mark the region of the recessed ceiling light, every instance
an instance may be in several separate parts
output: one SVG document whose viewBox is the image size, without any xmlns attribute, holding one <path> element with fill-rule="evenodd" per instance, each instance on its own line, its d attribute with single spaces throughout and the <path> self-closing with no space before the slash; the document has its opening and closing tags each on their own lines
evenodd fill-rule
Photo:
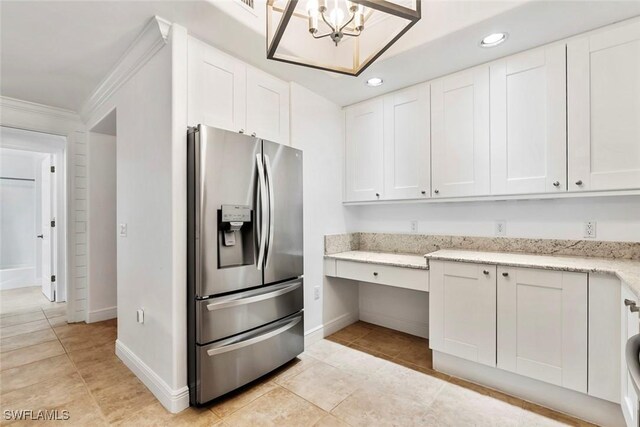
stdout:
<svg viewBox="0 0 640 427">
<path fill-rule="evenodd" d="M 486 36 L 481 40 L 480 45 L 482 47 L 492 47 L 496 46 L 500 44 L 506 40 L 508 35 L 507 33 L 493 33 L 491 34 Z"/>
<path fill-rule="evenodd" d="M 383 84 L 383 80 L 382 78 L 374 77 L 375 78 L 371 78 L 366 81 L 366 85 L 371 87 L 375 87 L 379 86 Z"/>
</svg>

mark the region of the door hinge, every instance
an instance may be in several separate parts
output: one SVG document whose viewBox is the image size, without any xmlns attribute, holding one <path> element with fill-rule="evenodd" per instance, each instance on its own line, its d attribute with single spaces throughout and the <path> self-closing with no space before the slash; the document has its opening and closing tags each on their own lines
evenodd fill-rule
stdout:
<svg viewBox="0 0 640 427">
<path fill-rule="evenodd" d="M 52 221 L 51 219 L 51 227 L 55 227 L 56 226 L 56 222 L 54 218 Z"/>
<path fill-rule="evenodd" d="M 56 277 L 55 275 L 51 275 L 51 282 L 56 282 Z"/>
<path fill-rule="evenodd" d="M 55 173 L 55 166 L 52 166 L 50 167 L 51 173 Z"/>
</svg>

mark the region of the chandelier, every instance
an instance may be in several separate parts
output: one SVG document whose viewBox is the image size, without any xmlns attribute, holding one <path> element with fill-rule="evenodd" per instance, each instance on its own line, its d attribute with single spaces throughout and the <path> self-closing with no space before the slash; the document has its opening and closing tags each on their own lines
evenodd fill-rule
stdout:
<svg viewBox="0 0 640 427">
<path fill-rule="evenodd" d="M 275 60 L 355 76 L 359 75 L 415 24 L 421 17 L 421 0 L 305 0 L 267 0 L 267 58 Z"/>
</svg>

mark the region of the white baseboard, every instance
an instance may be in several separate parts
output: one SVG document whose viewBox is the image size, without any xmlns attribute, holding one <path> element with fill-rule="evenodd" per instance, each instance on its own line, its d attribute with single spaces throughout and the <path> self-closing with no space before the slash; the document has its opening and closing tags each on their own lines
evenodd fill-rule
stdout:
<svg viewBox="0 0 640 427">
<path fill-rule="evenodd" d="M 428 338 L 429 334 L 429 324 L 427 323 L 417 322 L 405 319 L 402 319 L 386 315 L 381 313 L 363 310 L 361 308 L 360 313 L 360 320 L 377 325 L 400 331 L 409 334 L 425 338 Z"/>
<path fill-rule="evenodd" d="M 86 317 L 86 323 L 91 323 L 103 321 L 115 318 L 117 317 L 117 307 L 113 306 L 115 307 L 110 307 L 102 309 L 92 311 L 88 311 Z"/>
<path fill-rule="evenodd" d="M 37 280 L 35 272 L 36 272 L 35 267 L 20 267 L 14 268 L 0 269 L 0 290 L 7 290 L 28 287 L 41 286 L 41 280 Z"/>
<path fill-rule="evenodd" d="M 310 330 L 305 333 L 305 348 L 322 339 L 358 321 L 359 319 L 358 313 L 346 313 L 342 315 Z"/>
<path fill-rule="evenodd" d="M 155 396 L 162 405 L 169 411 L 173 413 L 177 413 L 189 407 L 189 390 L 187 386 L 175 390 L 171 388 L 150 368 L 139 358 L 119 340 L 116 340 L 116 354 L 125 364 L 145 385 Z"/>
<path fill-rule="evenodd" d="M 625 424 L 620 405 L 581 393 L 526 377 L 494 367 L 487 366 L 462 359 L 436 351 L 433 351 L 433 365 L 436 370 L 502 391 L 521 398 L 599 425 L 605 425 L 613 427 L 623 427 Z"/>
</svg>

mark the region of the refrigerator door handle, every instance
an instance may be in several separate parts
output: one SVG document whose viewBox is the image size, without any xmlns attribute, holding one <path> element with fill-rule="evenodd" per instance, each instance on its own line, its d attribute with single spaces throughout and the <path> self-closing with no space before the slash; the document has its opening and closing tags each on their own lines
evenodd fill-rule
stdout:
<svg viewBox="0 0 640 427">
<path fill-rule="evenodd" d="M 300 280 L 285 286 L 279 286 L 275 289 L 265 293 L 260 289 L 256 291 L 247 291 L 244 295 L 236 299 L 228 299 L 208 304 L 206 307 L 208 311 L 217 310 L 242 305 L 246 305 L 261 301 L 275 298 L 279 296 L 284 295 L 297 289 L 303 284 Z"/>
<path fill-rule="evenodd" d="M 287 321 L 287 323 L 283 326 L 272 330 L 263 334 L 256 336 L 230 344 L 207 350 L 208 356 L 213 356 L 235 350 L 264 341 L 270 338 L 280 334 L 292 328 L 302 320 L 302 316 L 298 316 L 293 319 Z M 279 326 L 282 323 L 278 322 L 275 326 Z"/>
<path fill-rule="evenodd" d="M 257 221 L 259 225 L 258 229 L 259 249 L 258 254 L 257 269 L 262 271 L 265 253 L 267 226 L 268 228 L 266 215 L 267 209 L 267 191 L 266 186 L 264 166 L 262 161 L 261 154 L 257 154 L 256 158 L 258 174 L 258 196 L 260 199 L 260 203 L 258 210 L 259 220 Z"/>
<path fill-rule="evenodd" d="M 271 258 L 271 254 L 273 246 L 274 234 L 275 207 L 274 198 L 274 186 L 272 181 L 273 177 L 269 156 L 265 155 L 265 162 L 267 182 L 269 197 L 269 224 L 268 241 L 268 245 L 266 253 L 266 258 L 265 267 L 268 266 L 269 262 Z"/>
</svg>

